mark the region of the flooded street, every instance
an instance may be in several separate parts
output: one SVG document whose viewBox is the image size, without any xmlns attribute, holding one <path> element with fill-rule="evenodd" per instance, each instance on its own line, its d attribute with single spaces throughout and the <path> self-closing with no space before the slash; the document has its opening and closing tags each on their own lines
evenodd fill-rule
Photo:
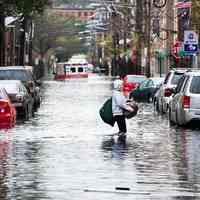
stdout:
<svg viewBox="0 0 200 200">
<path fill-rule="evenodd" d="M 128 136 L 126 144 L 121 144 L 113 141 L 111 135 L 117 131 L 117 125 L 113 128 L 105 124 L 101 119 L 98 112 L 100 107 L 111 94 L 111 82 L 108 78 L 93 75 L 87 79 L 66 81 L 45 81 L 43 85 L 43 99 L 42 104 L 34 118 L 25 123 L 18 123 L 15 128 L 7 131 L 1 131 L 0 142 L 0 200 L 70 200 L 122 200 L 126 199 L 149 200 L 200 199 L 200 129 L 181 128 L 170 126 L 167 117 L 159 115 L 154 111 L 152 104 L 139 104 L 139 112 L 137 116 L 127 121 Z"/>
</svg>

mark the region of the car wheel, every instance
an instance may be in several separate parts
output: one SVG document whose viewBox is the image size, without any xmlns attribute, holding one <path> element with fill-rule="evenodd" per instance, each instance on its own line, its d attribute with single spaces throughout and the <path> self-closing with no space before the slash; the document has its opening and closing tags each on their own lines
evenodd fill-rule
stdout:
<svg viewBox="0 0 200 200">
<path fill-rule="evenodd" d="M 148 103 L 152 103 L 153 102 L 153 98 L 151 94 L 149 94 L 148 97 Z"/>
<path fill-rule="evenodd" d="M 178 114 L 176 110 L 176 116 L 175 114 L 176 118 L 176 124 L 179 125 L 180 125 L 178 117 Z"/>
<path fill-rule="evenodd" d="M 159 112 L 159 105 L 158 100 L 156 100 L 155 105 L 156 111 Z"/>
<path fill-rule="evenodd" d="M 170 125 L 174 125 L 176 124 L 172 121 L 171 114 L 171 109 L 169 108 L 168 116 Z"/>
</svg>

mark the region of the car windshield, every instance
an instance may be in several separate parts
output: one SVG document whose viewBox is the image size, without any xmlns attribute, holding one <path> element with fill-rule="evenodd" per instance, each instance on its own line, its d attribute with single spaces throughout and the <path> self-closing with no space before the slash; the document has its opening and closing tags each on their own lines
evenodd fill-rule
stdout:
<svg viewBox="0 0 200 200">
<path fill-rule="evenodd" d="M 179 80 L 183 74 L 184 73 L 179 73 L 175 72 L 173 78 L 172 76 L 171 84 L 176 85 L 177 85 L 177 84 Z"/>
<path fill-rule="evenodd" d="M 163 81 L 163 79 L 161 78 L 157 78 L 159 79 L 152 79 L 154 83 L 156 86 L 160 85 Z"/>
<path fill-rule="evenodd" d="M 145 77 L 133 76 L 127 76 L 127 82 L 132 83 L 140 83 L 145 80 Z"/>
<path fill-rule="evenodd" d="M 200 94 L 200 76 L 194 76 L 191 83 L 190 90 L 191 93 Z"/>
<path fill-rule="evenodd" d="M 32 79 L 31 75 L 24 70 L 0 70 L 0 80 L 20 80 L 25 82 L 26 81 L 32 80 Z"/>
</svg>

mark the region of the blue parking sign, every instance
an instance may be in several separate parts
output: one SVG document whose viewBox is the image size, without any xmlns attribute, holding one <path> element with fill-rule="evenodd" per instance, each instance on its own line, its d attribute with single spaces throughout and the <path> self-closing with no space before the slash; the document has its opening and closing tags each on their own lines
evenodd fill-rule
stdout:
<svg viewBox="0 0 200 200">
<path fill-rule="evenodd" d="M 184 44 L 184 51 L 187 53 L 197 53 L 198 51 L 198 44 Z"/>
</svg>

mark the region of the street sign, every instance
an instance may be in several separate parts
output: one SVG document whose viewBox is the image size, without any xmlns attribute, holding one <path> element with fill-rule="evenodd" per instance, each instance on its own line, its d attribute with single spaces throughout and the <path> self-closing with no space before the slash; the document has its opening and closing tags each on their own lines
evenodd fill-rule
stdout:
<svg viewBox="0 0 200 200">
<path fill-rule="evenodd" d="M 188 31 L 184 31 L 184 50 L 186 53 L 193 54 L 197 53 L 198 49 L 198 36 L 196 32 L 189 30 Z"/>
<path fill-rule="evenodd" d="M 184 44 L 198 44 L 198 36 L 196 32 L 195 31 L 187 30 L 188 31 L 184 31 Z"/>
<path fill-rule="evenodd" d="M 184 44 L 184 50 L 186 53 L 190 53 L 193 54 L 197 52 L 198 50 L 198 45 L 196 44 Z"/>
<path fill-rule="evenodd" d="M 191 8 L 192 4 L 192 2 L 190 1 L 186 2 L 179 2 L 176 4 L 176 8 Z"/>
</svg>

